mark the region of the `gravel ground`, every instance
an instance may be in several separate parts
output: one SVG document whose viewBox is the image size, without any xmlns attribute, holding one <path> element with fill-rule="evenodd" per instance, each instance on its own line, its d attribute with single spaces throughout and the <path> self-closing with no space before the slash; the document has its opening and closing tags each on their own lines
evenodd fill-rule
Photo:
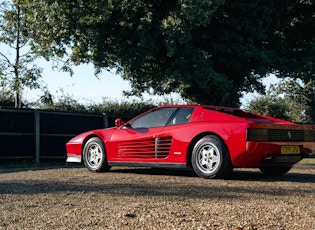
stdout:
<svg viewBox="0 0 315 230">
<path fill-rule="evenodd" d="M 315 164 L 298 164 L 287 174 L 281 177 L 271 178 L 264 177 L 258 170 L 251 169 L 241 170 L 235 170 L 232 178 L 225 180 L 208 180 L 197 177 L 192 171 L 165 170 L 132 168 L 112 168 L 111 172 L 99 174 L 91 173 L 83 167 L 69 166 L 56 166 L 41 168 L 36 167 L 16 168 L 0 168 L 0 229 L 170 229 L 263 229 L 315 229 Z"/>
</svg>

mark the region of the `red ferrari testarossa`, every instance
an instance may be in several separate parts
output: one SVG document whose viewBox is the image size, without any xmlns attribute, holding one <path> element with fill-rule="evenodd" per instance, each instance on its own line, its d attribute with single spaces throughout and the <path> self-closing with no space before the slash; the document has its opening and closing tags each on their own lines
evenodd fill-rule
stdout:
<svg viewBox="0 0 315 230">
<path fill-rule="evenodd" d="M 230 175 L 234 168 L 258 168 L 264 173 L 271 175 L 277 175 L 286 173 L 301 159 L 314 156 L 315 148 L 315 126 L 309 125 L 302 125 L 271 117 L 249 113 L 236 108 L 202 105 L 172 105 L 156 107 L 136 117 L 128 122 L 124 122 L 118 118 L 115 123 L 115 127 L 88 131 L 73 138 L 66 144 L 67 156 L 67 162 L 83 162 L 88 169 L 93 172 L 101 172 L 109 170 L 111 166 L 134 166 L 157 167 L 193 168 L 196 174 L 204 178 L 224 178 Z"/>
</svg>

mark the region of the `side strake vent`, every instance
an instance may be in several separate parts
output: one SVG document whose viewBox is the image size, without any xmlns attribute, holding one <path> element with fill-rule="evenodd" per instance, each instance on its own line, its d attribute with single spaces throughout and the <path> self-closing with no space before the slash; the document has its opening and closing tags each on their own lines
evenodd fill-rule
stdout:
<svg viewBox="0 0 315 230">
<path fill-rule="evenodd" d="M 119 157 L 128 158 L 166 158 L 169 154 L 171 146 L 172 138 L 173 137 L 164 137 L 162 138 L 154 138 L 142 140 L 132 141 L 126 142 L 119 144 L 118 149 L 118 153 Z"/>
<path fill-rule="evenodd" d="M 156 138 L 155 141 L 155 148 L 156 146 L 155 153 L 155 158 L 165 158 L 169 155 L 172 139 L 171 137 L 166 137 L 164 138 Z"/>
<path fill-rule="evenodd" d="M 270 129 L 248 129 L 247 132 L 247 141 L 259 141 L 263 142 L 272 141 L 278 142 L 285 141 L 293 141 L 291 142 L 298 141 L 304 141 L 308 142 L 315 141 L 315 130 L 290 130 Z"/>
</svg>

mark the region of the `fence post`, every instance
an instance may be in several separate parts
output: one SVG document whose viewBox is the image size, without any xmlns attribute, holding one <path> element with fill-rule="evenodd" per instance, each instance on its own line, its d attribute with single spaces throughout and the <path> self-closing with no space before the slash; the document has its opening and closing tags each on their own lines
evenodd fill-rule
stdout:
<svg viewBox="0 0 315 230">
<path fill-rule="evenodd" d="M 40 111 L 36 110 L 34 112 L 34 134 L 35 152 L 35 161 L 36 163 L 40 163 Z"/>
<path fill-rule="evenodd" d="M 108 128 L 108 115 L 104 113 L 103 114 L 103 122 L 104 128 Z"/>
</svg>

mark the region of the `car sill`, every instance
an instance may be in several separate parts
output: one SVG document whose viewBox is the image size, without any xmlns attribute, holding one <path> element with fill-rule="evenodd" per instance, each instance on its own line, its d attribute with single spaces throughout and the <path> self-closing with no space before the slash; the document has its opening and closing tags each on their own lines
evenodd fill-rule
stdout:
<svg viewBox="0 0 315 230">
<path fill-rule="evenodd" d="M 113 162 L 109 161 L 108 164 L 110 166 L 124 166 L 141 167 L 146 167 L 163 168 L 187 168 L 187 165 L 184 163 L 161 163 L 143 162 Z"/>
</svg>

